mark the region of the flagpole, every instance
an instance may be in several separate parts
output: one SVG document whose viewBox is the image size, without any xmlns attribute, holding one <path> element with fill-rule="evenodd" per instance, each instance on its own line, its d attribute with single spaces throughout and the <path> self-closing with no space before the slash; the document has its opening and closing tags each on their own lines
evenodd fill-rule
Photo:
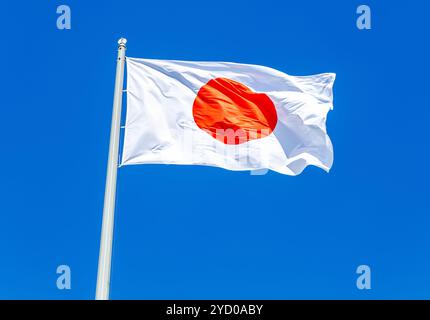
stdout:
<svg viewBox="0 0 430 320">
<path fill-rule="evenodd" d="M 118 40 L 118 52 L 113 108 L 110 137 L 109 154 L 105 190 L 103 215 L 101 235 L 98 268 L 96 294 L 96 300 L 109 300 L 109 294 L 110 278 L 114 219 L 117 173 L 120 129 L 121 113 L 124 72 L 126 43 L 127 41 L 124 37 Z"/>
</svg>

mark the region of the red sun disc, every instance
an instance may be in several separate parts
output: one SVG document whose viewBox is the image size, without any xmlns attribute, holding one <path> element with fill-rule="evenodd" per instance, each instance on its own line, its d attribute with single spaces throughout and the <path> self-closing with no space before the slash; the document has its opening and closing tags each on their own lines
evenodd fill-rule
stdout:
<svg viewBox="0 0 430 320">
<path fill-rule="evenodd" d="M 243 84 L 233 80 L 225 78 L 214 78 L 200 88 L 193 105 L 193 116 L 195 121 L 199 128 L 205 131 L 218 140 L 226 144 L 240 144 L 255 139 L 259 139 L 267 136 L 275 129 L 277 122 L 277 114 L 276 109 L 272 101 L 266 94 L 255 92 Z"/>
</svg>

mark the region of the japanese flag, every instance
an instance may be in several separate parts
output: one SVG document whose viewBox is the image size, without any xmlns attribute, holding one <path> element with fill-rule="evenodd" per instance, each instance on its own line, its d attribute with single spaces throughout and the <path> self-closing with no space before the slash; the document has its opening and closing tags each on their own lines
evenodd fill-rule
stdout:
<svg viewBox="0 0 430 320">
<path fill-rule="evenodd" d="M 327 112 L 333 108 L 332 89 L 336 74 L 328 73 L 306 76 L 291 76 L 268 67 L 253 65 L 219 62 L 197 62 L 139 59 L 127 57 L 127 109 L 122 160 L 122 165 L 143 164 L 173 164 L 214 166 L 230 170 L 245 170 L 268 169 L 284 174 L 297 175 L 308 165 L 313 165 L 328 171 L 333 164 L 333 148 L 326 131 Z"/>
</svg>

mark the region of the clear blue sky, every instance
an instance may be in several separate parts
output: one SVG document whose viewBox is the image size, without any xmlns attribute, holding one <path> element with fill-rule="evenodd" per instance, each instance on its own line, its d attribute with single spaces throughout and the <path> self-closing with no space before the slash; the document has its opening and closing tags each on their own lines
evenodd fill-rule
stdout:
<svg viewBox="0 0 430 320">
<path fill-rule="evenodd" d="M 111 287 L 112 299 L 233 298 L 237 299 L 342 298 L 430 298 L 429 169 L 429 49 L 428 43 L 430 6 L 423 1 L 365 1 L 372 8 L 372 31 L 359 31 L 356 27 L 356 8 L 362 1 L 127 1 L 70 1 L 9 1 L 1 3 L 0 26 L 2 31 L 1 72 L 0 243 L 0 298 L 89 299 L 94 298 L 115 70 L 116 42 L 121 35 L 128 39 L 128 56 L 143 58 L 230 61 L 266 65 L 293 75 L 335 72 L 334 107 L 328 118 L 328 131 L 334 145 L 335 159 L 331 173 L 310 166 L 298 178 L 272 173 L 262 176 L 207 167 L 147 165 L 120 168 Z M 356 288 L 356 267 L 363 263 L 372 268 L 372 290 L 362 292 Z M 70 265 L 72 273 L 72 290 L 56 289 L 56 267 L 61 264 Z M 59 4 L 68 4 L 72 11 L 72 30 L 58 30 L 56 9 Z"/>
</svg>

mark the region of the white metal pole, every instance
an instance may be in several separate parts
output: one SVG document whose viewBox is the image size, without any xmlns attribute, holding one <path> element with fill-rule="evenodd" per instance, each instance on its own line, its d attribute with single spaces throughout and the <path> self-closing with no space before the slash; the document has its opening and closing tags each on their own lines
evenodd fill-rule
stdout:
<svg viewBox="0 0 430 320">
<path fill-rule="evenodd" d="M 118 40 L 118 53 L 114 96 L 110 140 L 107 173 L 105 190 L 103 216 L 100 245 L 97 280 L 96 295 L 96 300 L 109 300 L 109 295 L 112 247 L 114 220 L 114 216 L 116 189 L 118 158 L 120 127 L 124 71 L 126 44 L 127 41 L 124 37 Z"/>
</svg>

